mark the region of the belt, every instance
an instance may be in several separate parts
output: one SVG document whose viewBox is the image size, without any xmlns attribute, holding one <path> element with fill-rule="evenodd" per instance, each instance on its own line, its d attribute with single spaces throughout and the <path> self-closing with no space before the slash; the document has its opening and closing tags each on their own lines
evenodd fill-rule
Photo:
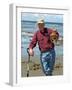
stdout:
<svg viewBox="0 0 72 90">
<path fill-rule="evenodd" d="M 41 51 L 41 53 L 44 53 L 55 49 L 53 48 L 51 48 L 44 51 Z"/>
</svg>

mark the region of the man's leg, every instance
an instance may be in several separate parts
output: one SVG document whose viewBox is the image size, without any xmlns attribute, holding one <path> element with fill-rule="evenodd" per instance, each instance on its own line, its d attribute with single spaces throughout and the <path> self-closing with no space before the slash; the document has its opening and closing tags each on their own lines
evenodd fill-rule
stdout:
<svg viewBox="0 0 72 90">
<path fill-rule="evenodd" d="M 55 54 L 55 50 L 54 49 L 50 51 L 50 54 L 51 58 L 50 56 L 49 66 L 52 73 L 54 68 L 55 63 L 55 59 L 56 55 Z"/>
<path fill-rule="evenodd" d="M 53 49 L 52 51 L 44 53 L 41 54 L 41 63 L 44 74 L 47 76 L 49 75 L 50 77 L 52 74 L 52 73 L 55 61 L 55 51 Z"/>
</svg>

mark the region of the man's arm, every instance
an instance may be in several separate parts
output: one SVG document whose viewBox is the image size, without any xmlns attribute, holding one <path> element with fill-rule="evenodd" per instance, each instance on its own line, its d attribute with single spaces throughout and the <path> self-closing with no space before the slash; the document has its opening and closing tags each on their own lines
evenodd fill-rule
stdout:
<svg viewBox="0 0 72 90">
<path fill-rule="evenodd" d="M 53 32 L 55 32 L 56 33 L 58 38 L 59 38 L 59 34 L 56 29 L 49 29 L 48 31 L 49 35 Z"/>
<path fill-rule="evenodd" d="M 34 55 L 33 48 L 36 46 L 37 42 L 37 32 L 36 32 L 33 37 L 31 43 L 30 41 L 29 49 L 29 53 L 32 57 Z"/>
<path fill-rule="evenodd" d="M 37 43 L 37 33 L 35 33 L 30 43 L 29 48 L 33 49 L 36 45 Z"/>
</svg>

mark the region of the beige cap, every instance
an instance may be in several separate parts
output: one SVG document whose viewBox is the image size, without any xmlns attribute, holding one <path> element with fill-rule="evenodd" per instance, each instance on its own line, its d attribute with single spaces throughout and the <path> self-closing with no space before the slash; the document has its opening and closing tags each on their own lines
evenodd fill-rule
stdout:
<svg viewBox="0 0 72 90">
<path fill-rule="evenodd" d="M 43 19 L 39 19 L 37 22 L 37 24 L 41 23 L 45 23 Z"/>
</svg>

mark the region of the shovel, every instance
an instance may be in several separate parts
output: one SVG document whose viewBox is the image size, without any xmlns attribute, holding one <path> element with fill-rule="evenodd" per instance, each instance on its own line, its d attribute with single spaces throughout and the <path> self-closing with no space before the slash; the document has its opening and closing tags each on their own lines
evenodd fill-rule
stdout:
<svg viewBox="0 0 72 90">
<path fill-rule="evenodd" d="M 27 66 L 27 77 L 29 77 L 29 65 L 30 59 L 29 48 L 27 48 L 28 57 Z"/>
</svg>

